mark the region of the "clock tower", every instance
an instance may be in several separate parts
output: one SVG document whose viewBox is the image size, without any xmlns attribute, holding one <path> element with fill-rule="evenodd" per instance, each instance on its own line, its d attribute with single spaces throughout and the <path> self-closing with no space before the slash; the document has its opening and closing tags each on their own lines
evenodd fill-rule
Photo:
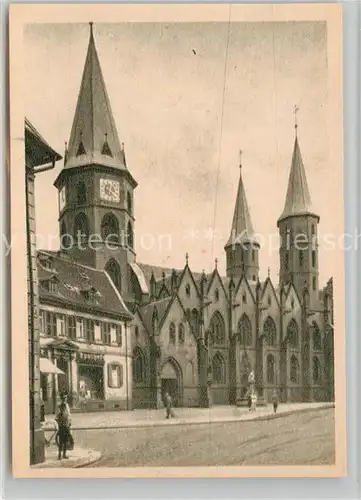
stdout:
<svg viewBox="0 0 361 500">
<path fill-rule="evenodd" d="M 134 237 L 134 197 L 133 192 L 137 184 L 127 167 L 124 145 L 120 143 L 95 44 L 92 23 L 90 23 L 90 38 L 69 144 L 66 148 L 64 160 L 64 167 L 54 183 L 59 193 L 59 222 L 61 250 L 74 260 L 99 269 L 105 269 L 111 277 L 115 286 L 127 302 L 132 300 L 129 265 L 135 261 Z"/>
</svg>

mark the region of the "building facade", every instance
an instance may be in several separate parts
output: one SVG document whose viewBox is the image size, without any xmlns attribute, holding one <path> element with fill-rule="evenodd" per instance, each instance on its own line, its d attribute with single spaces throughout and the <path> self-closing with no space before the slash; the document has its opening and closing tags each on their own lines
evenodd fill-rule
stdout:
<svg viewBox="0 0 361 500">
<path fill-rule="evenodd" d="M 68 394 L 72 408 L 86 411 L 126 409 L 131 409 L 132 376 L 131 371 L 131 330 L 129 325 L 132 316 L 107 273 L 69 260 L 67 255 L 38 251 L 38 269 L 40 300 L 39 329 L 40 333 L 40 346 L 42 359 L 47 359 L 59 369 L 61 373 L 41 373 L 41 391 L 46 413 L 55 412 L 62 394 Z"/>
<path fill-rule="evenodd" d="M 276 388 L 282 401 L 318 401 L 332 399 L 333 373 L 332 279 L 321 289 L 318 280 L 319 263 L 317 237 L 319 217 L 313 210 L 296 129 L 289 180 L 284 209 L 277 222 L 280 236 L 280 281 L 275 285 L 269 276 L 263 283 L 259 279 L 259 254 L 262 250 L 256 238 L 247 201 L 241 170 L 229 240 L 225 244 L 226 276 L 221 276 L 215 263 L 214 270 L 209 274 L 194 272 L 186 255 L 184 269 L 163 268 L 137 262 L 134 244 L 135 222 L 134 206 L 136 183 L 128 168 L 123 144 L 119 140 L 95 45 L 92 25 L 90 40 L 69 143 L 66 149 L 63 168 L 55 182 L 59 195 L 59 229 L 62 243 L 61 258 L 64 266 L 85 266 L 89 273 L 105 273 L 119 296 L 119 322 L 109 318 L 114 325 L 125 323 L 129 329 L 129 354 L 131 375 L 127 383 L 128 407 L 157 407 L 161 405 L 164 393 L 169 392 L 177 406 L 207 406 L 211 404 L 243 404 L 247 392 L 249 373 L 254 371 L 259 402 L 266 402 Z M 72 299 L 60 305 L 60 294 L 54 296 L 52 305 L 46 303 L 46 294 L 42 292 L 41 297 L 44 313 L 56 305 L 56 329 L 67 343 L 76 343 L 80 351 L 85 344 L 94 350 L 96 342 L 82 344 L 80 322 L 89 317 L 72 310 Z M 69 364 L 68 373 L 72 373 L 71 390 L 79 393 L 83 371 L 79 357 L 76 372 L 74 359 Z M 106 316 L 105 303 L 99 303 L 98 313 L 89 319 L 101 323 Z M 94 388 L 92 400 L 107 401 L 105 385 L 102 390 Z M 72 323 L 60 317 L 75 315 L 82 319 Z M 102 341 L 97 347 L 106 356 L 108 344 Z M 118 356 L 123 356 L 120 345 L 114 346 Z M 132 322 L 121 314 L 132 313 Z"/>
<path fill-rule="evenodd" d="M 36 254 L 35 191 L 35 176 L 39 173 L 54 168 L 56 161 L 60 160 L 61 156 L 53 150 L 28 119 L 25 119 L 24 133 L 25 137 L 25 174 L 27 251 L 28 271 L 27 281 L 28 299 L 28 338 L 29 360 L 29 390 L 30 426 L 30 464 L 41 463 L 44 459 L 44 436 L 41 426 L 40 370 L 40 360 L 39 327 L 38 323 L 39 315 L 39 307 L 38 284 Z"/>
</svg>

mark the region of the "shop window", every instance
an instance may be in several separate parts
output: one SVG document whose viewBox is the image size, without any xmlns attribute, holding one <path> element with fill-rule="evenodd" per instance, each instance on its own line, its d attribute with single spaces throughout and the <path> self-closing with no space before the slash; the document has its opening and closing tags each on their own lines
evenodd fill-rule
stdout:
<svg viewBox="0 0 361 500">
<path fill-rule="evenodd" d="M 123 386 L 123 366 L 117 363 L 112 363 L 108 365 L 108 387 L 111 388 L 119 388 Z"/>
</svg>

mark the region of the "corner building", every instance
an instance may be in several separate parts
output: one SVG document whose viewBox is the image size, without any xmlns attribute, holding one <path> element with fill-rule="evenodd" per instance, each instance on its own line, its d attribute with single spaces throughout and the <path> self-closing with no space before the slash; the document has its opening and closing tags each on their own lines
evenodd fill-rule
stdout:
<svg viewBox="0 0 361 500">
<path fill-rule="evenodd" d="M 119 394 L 94 389 L 83 409 L 155 408 L 161 405 L 164 392 L 170 392 L 176 406 L 207 406 L 211 404 L 243 404 L 248 386 L 248 376 L 251 370 L 255 372 L 257 394 L 261 403 L 269 400 L 274 389 L 278 390 L 282 401 L 324 401 L 333 399 L 333 291 L 332 278 L 321 290 L 318 281 L 318 265 L 317 230 L 319 217 L 313 210 L 296 129 L 289 180 L 284 209 L 277 223 L 281 237 L 280 256 L 280 282 L 275 285 L 269 277 L 262 283 L 259 279 L 259 253 L 262 249 L 256 239 L 246 196 L 241 169 L 230 236 L 225 244 L 226 276 L 221 276 L 216 266 L 210 274 L 195 272 L 186 258 L 184 269 L 163 268 L 137 262 L 134 246 L 135 218 L 134 206 L 136 182 L 132 176 L 126 161 L 124 146 L 119 139 L 102 73 L 91 26 L 89 45 L 70 138 L 64 157 L 64 167 L 55 182 L 59 195 L 59 229 L 62 240 L 62 251 L 47 257 L 61 263 L 61 271 L 53 274 L 59 287 L 39 288 L 43 312 L 52 304 L 56 327 L 43 331 L 43 341 L 58 342 L 59 330 L 63 333 L 63 343 L 77 344 L 76 359 L 81 359 L 78 351 L 96 352 L 102 360 L 109 349 L 105 330 L 101 329 L 96 341 L 91 328 L 80 345 L 73 324 L 86 313 L 96 325 L 108 320 L 128 332 L 126 349 L 114 341 L 112 355 L 119 356 L 119 363 L 129 366 L 129 377 L 114 375 Z M 76 402 L 80 390 L 81 362 L 72 363 L 73 376 L 71 388 Z M 59 286 L 75 286 L 73 299 L 64 302 Z M 108 291 L 115 292 L 118 300 L 106 301 Z M 103 372 L 104 388 L 111 373 Z M 64 316 L 64 326 L 59 326 L 59 314 Z M 90 276 L 88 285 L 84 284 L 83 274 Z M 69 376 L 63 384 L 69 387 Z M 39 252 L 40 267 L 43 254 Z"/>
</svg>

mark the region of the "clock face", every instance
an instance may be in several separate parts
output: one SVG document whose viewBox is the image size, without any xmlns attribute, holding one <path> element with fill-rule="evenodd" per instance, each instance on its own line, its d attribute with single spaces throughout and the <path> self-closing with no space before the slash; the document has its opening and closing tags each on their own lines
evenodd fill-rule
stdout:
<svg viewBox="0 0 361 500">
<path fill-rule="evenodd" d="M 120 186 L 118 181 L 107 179 L 100 179 L 100 198 L 103 200 L 112 202 L 117 203 L 119 203 L 120 199 Z"/>
<path fill-rule="evenodd" d="M 59 194 L 59 206 L 61 212 L 65 206 L 66 202 L 66 190 L 65 185 L 61 190 Z"/>
</svg>

